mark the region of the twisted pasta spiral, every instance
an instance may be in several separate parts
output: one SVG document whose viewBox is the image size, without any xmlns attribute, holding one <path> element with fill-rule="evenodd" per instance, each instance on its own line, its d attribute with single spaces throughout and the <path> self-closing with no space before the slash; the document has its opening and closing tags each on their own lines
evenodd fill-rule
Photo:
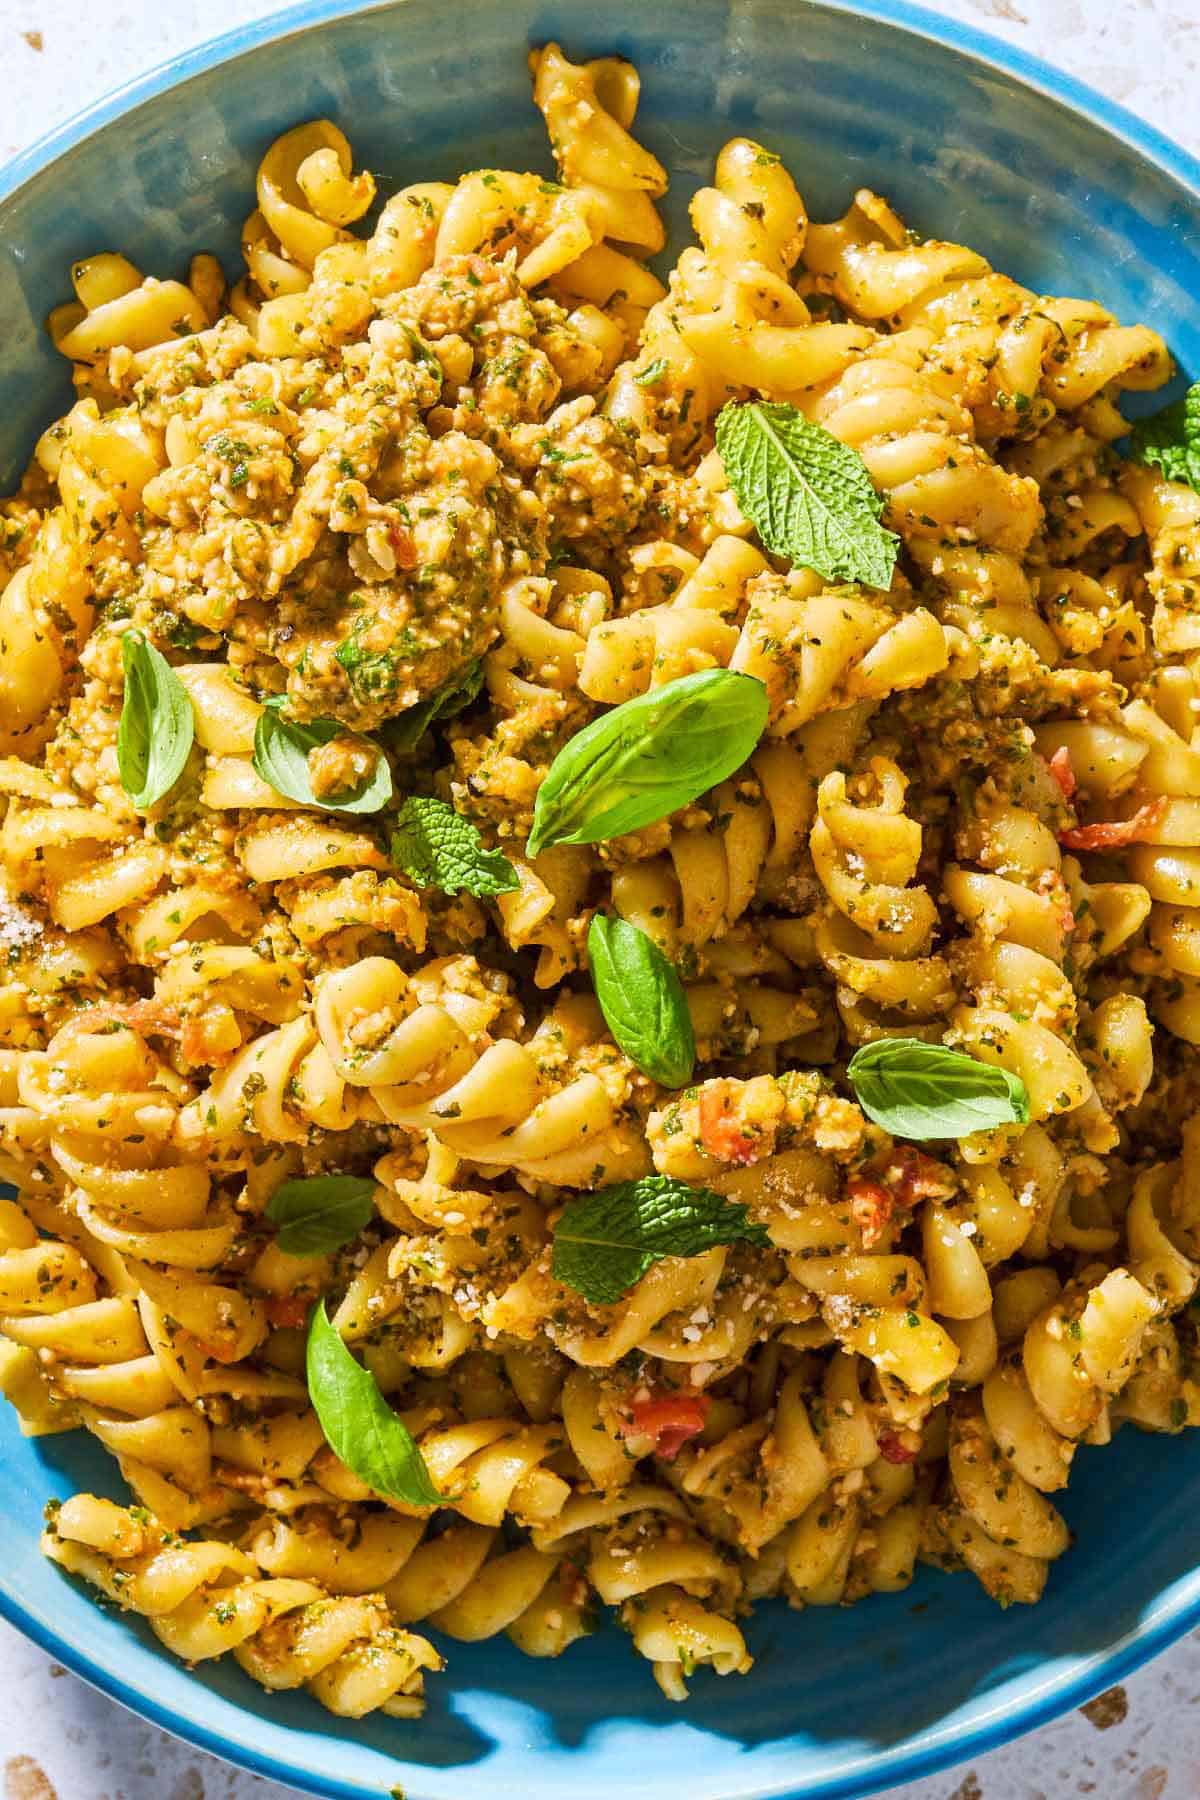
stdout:
<svg viewBox="0 0 1200 1800">
<path fill-rule="evenodd" d="M 394 1626 L 382 1595 L 333 1597 L 311 1580 L 259 1578 L 251 1555 L 219 1541 L 187 1541 L 165 1532 L 153 1519 L 84 1493 L 62 1503 L 43 1537 L 43 1551 L 64 1568 L 89 1580 L 118 1605 L 146 1617 L 163 1644 L 192 1663 L 230 1653 L 261 1684 L 276 1691 L 304 1686 L 331 1712 L 357 1719 L 378 1708 L 394 1717 L 413 1718 L 423 1710 L 423 1671 L 440 1669 L 442 1660 L 427 1640 Z"/>
<path fill-rule="evenodd" d="M 881 758 L 873 761 L 869 775 L 878 795 L 878 804 L 856 804 L 848 794 L 845 777 L 836 771 L 824 777 L 817 792 L 817 816 L 810 834 L 810 846 L 817 874 L 833 907 L 880 949 L 890 949 L 897 957 L 920 956 L 928 949 L 935 918 L 934 902 L 923 886 L 913 886 L 921 851 L 921 826 L 904 813 L 905 778 L 898 767 Z"/>
<path fill-rule="evenodd" d="M 695 236 L 664 285 L 645 260 L 663 247 L 664 168 L 635 137 L 639 76 L 615 56 L 574 63 L 552 43 L 529 58 L 560 178 L 486 168 L 377 197 L 336 123 L 302 122 L 266 149 L 235 288 L 208 256 L 165 283 L 106 253 L 73 269 L 77 297 L 50 320 L 78 393 L 0 514 L 0 1165 L 19 1198 L 0 1200 L 0 1386 L 32 1434 L 83 1426 L 114 1454 L 137 1506 L 77 1495 L 51 1519 L 44 1548 L 192 1660 L 230 1653 L 267 1688 L 303 1687 L 344 1716 L 415 1713 L 438 1653 L 411 1629 L 558 1656 L 609 1609 L 675 1701 L 699 1664 L 721 1676 L 751 1667 L 740 1616 L 759 1599 L 828 1606 L 905 1588 L 921 1559 L 971 1570 L 999 1600 L 1034 1600 L 1068 1537 L 1055 1505 L 1079 1443 L 1200 1423 L 1195 1293 L 1200 1267 L 1200 780 L 1197 496 L 1123 456 L 1119 395 L 1167 379 L 1162 340 L 1088 300 L 1036 296 L 963 246 L 921 239 L 866 189 L 839 222 L 816 226 L 778 157 L 746 137 L 728 143 L 690 209 Z M 713 417 L 753 401 L 794 406 L 838 468 L 863 465 L 898 544 L 888 591 L 838 583 L 779 546 Z M 767 724 L 742 763 L 701 793 L 609 710 L 708 671 L 728 696 L 761 684 Z M 910 1139 L 926 1122 L 869 1101 L 864 1069 L 892 1070 L 946 1048 L 1006 1072 L 1006 1125 Z M 527 849 L 547 774 L 555 784 L 654 786 L 660 810 L 612 840 Z M 331 1421 L 330 1367 L 427 1472 L 433 1491 L 397 1480 Z M 677 987 L 649 951 L 590 970 L 586 945 L 597 914 L 634 924 L 675 967 Z M 167 791 L 135 804 L 129 763 L 167 748 L 160 707 L 189 749 Z M 695 1072 L 675 1091 L 645 1073 L 663 1018 L 690 1056 L 680 992 L 691 1021 Z M 411 851 L 417 816 L 439 820 L 427 862 Z M 692 1212 L 732 1225 L 715 1244 Z"/>
<path fill-rule="evenodd" d="M 888 320 L 896 330 L 920 332 L 926 339 L 930 365 L 951 380 L 973 411 L 979 431 L 987 437 L 1034 434 L 1060 411 L 1100 411 L 1121 390 L 1157 389 L 1170 374 L 1171 360 L 1162 339 L 1145 325 L 1122 326 L 1096 302 L 1039 296 L 991 269 L 984 258 L 960 244 L 915 240 L 885 200 L 862 188 L 843 218 L 829 225 L 810 225 L 805 251 L 805 265 L 851 314 L 872 323 Z"/>
<path fill-rule="evenodd" d="M 1152 624 L 1155 647 L 1163 654 L 1188 657 L 1200 647 L 1200 629 L 1196 622 L 1197 582 L 1200 578 L 1200 498 L 1186 485 L 1168 480 L 1148 468 L 1128 467 L 1121 474 L 1121 488 L 1132 504 L 1150 543 L 1151 565 L 1146 582 L 1155 603 Z"/>
<path fill-rule="evenodd" d="M 144 278 L 136 267 L 119 253 L 108 252 L 77 262 L 70 271 L 77 300 L 54 309 L 47 323 L 56 348 L 77 363 L 100 363 L 116 347 L 140 351 L 172 340 L 189 331 L 201 331 L 216 321 L 225 285 L 217 260 L 205 253 L 192 258 L 188 284 Z"/>
<path fill-rule="evenodd" d="M 966 543 L 1021 556 L 1041 521 L 1037 484 L 1002 467 L 974 440 L 969 412 L 959 400 L 946 397 L 923 367 L 923 347 L 918 333 L 901 332 L 879 341 L 806 408 L 817 422 L 859 451 L 886 503 L 885 518 L 910 547 Z"/>
<path fill-rule="evenodd" d="M 1020 1355 L 1000 1363 L 984 1383 L 979 1400 L 953 1412 L 949 1446 L 949 1498 L 931 1515 L 932 1547 L 944 1544 L 973 1571 L 995 1597 L 1029 1603 L 1041 1597 L 1049 1563 L 1066 1549 L 1070 1538 L 1060 1514 L 1043 1496 L 1065 1485 L 1076 1442 L 1085 1434 L 1100 1431 L 1109 1395 L 1116 1393 L 1132 1373 L 1144 1332 L 1158 1309 L 1155 1299 L 1129 1270 L 1117 1268 L 1089 1287 L 1081 1281 L 1032 1318 L 1023 1336 Z"/>
</svg>

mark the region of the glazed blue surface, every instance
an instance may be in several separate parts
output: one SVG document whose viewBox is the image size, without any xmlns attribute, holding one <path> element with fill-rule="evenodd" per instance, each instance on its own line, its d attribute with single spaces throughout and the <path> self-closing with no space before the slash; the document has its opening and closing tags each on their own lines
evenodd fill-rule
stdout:
<svg viewBox="0 0 1200 1800">
<path fill-rule="evenodd" d="M 550 168 L 541 122 L 529 102 L 524 47 L 557 34 L 573 57 L 617 50 L 636 58 L 644 79 L 638 133 L 672 170 L 671 223 L 682 234 L 688 199 L 725 137 L 747 131 L 783 153 L 817 216 L 841 210 L 858 184 L 881 188 L 922 232 L 966 242 L 1039 290 L 1090 296 L 1163 330 L 1185 367 L 1200 370 L 1200 166 L 1129 116 L 1022 54 L 943 19 L 883 0 L 855 10 L 778 0 L 413 0 L 367 10 L 322 0 L 239 31 L 139 81 L 0 172 L 0 490 L 18 475 L 38 429 L 70 402 L 65 366 L 47 347 L 39 321 L 68 291 L 68 263 L 95 249 L 119 247 L 155 275 L 182 274 L 192 249 L 214 249 L 233 265 L 258 155 L 277 131 L 318 113 L 338 119 L 384 187 L 486 164 Z M 1055 1569 L 1041 1607 L 999 1612 L 971 1579 L 922 1572 L 911 1591 L 849 1610 L 762 1608 L 748 1632 L 758 1663 L 750 1679 L 696 1677 L 689 1708 L 670 1707 L 620 1633 L 608 1630 L 549 1665 L 523 1658 L 507 1643 L 454 1646 L 422 1722 L 337 1721 L 303 1696 L 265 1696 L 232 1665 L 185 1671 L 138 1623 L 102 1609 L 35 1552 L 42 1504 L 88 1485 L 117 1495 L 112 1461 L 84 1433 L 26 1442 L 0 1411 L 0 1610 L 64 1662 L 113 1696 L 205 1748 L 311 1792 L 343 1800 L 379 1800 L 399 1785 L 412 1800 L 657 1800 L 682 1789 L 689 1800 L 756 1800 L 865 1794 L 985 1750 L 1107 1686 L 1200 1620 L 1200 1574 L 1193 1569 L 1200 1433 L 1168 1441 L 1127 1433 L 1110 1449 L 1080 1452 L 1064 1507 L 1080 1543 Z"/>
</svg>

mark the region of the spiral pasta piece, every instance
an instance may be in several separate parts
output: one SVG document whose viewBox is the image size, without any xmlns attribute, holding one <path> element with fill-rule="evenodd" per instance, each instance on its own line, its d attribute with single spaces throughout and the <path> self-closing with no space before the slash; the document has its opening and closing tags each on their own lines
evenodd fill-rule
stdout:
<svg viewBox="0 0 1200 1800">
<path fill-rule="evenodd" d="M 927 338 L 929 362 L 967 398 L 981 434 L 989 438 L 1034 434 L 1059 412 L 1072 412 L 1114 399 L 1121 390 L 1143 391 L 1163 385 L 1173 366 L 1160 335 L 1143 325 L 1123 326 L 1096 302 L 1040 296 L 992 270 L 983 257 L 961 245 L 914 238 L 884 199 L 862 188 L 844 217 L 829 225 L 810 225 L 805 251 L 805 265 L 850 313 L 873 324 L 886 321 L 900 331 L 918 331 Z"/>
<path fill-rule="evenodd" d="M 1128 466 L 1122 471 L 1121 488 L 1134 507 L 1149 541 L 1152 564 L 1146 580 L 1155 603 L 1152 624 L 1155 647 L 1164 655 L 1187 656 L 1200 647 L 1200 629 L 1195 622 L 1197 582 L 1200 577 L 1200 498 L 1186 485 L 1168 480 L 1153 469 Z"/>
<path fill-rule="evenodd" d="M 224 284 L 216 259 L 201 255 L 193 259 L 189 284 L 143 277 L 138 269 L 120 254 L 109 252 L 75 263 L 71 273 L 77 301 L 55 309 L 47 322 L 56 348 L 77 363 L 101 362 L 114 347 L 143 350 L 206 328 L 214 322 Z"/>
<path fill-rule="evenodd" d="M 393 1625 L 382 1595 L 332 1597 L 313 1581 L 258 1577 L 253 1557 L 225 1543 L 185 1540 L 164 1531 L 157 1521 L 85 1493 L 65 1501 L 52 1518 L 43 1540 L 43 1551 L 61 1566 L 93 1583 L 121 1608 L 142 1615 L 166 1647 L 194 1662 L 231 1654 L 253 1678 L 274 1691 L 304 1686 L 331 1712 L 356 1719 L 378 1709 L 395 1717 L 414 1718 L 423 1710 L 423 1671 L 441 1668 L 441 1659 L 428 1641 Z"/>
<path fill-rule="evenodd" d="M 1196 495 L 1125 455 L 1121 394 L 1158 386 L 1171 367 L 1160 338 L 1091 300 L 1038 296 L 962 245 L 922 240 L 865 188 L 840 221 L 813 225 L 794 179 L 768 146 L 734 138 L 690 204 L 695 240 L 660 280 L 666 170 L 638 138 L 639 74 L 616 55 L 574 62 L 551 42 L 528 60 L 559 176 L 486 168 L 377 195 L 337 122 L 303 121 L 266 147 L 234 287 L 210 255 L 163 282 L 109 252 L 82 261 L 49 325 L 77 389 L 0 519 L 0 1178 L 0 1386 L 31 1435 L 84 1428 L 114 1456 L 135 1506 L 76 1496 L 51 1521 L 44 1548 L 193 1661 L 230 1653 L 268 1689 L 303 1688 L 344 1716 L 415 1713 L 439 1646 L 506 1636 L 529 1656 L 559 1656 L 611 1611 L 673 1701 L 698 1677 L 750 1668 L 742 1617 L 759 1602 L 836 1606 L 907 1587 L 920 1560 L 972 1571 L 999 1601 L 1036 1599 L 1067 1542 L 1057 1504 L 1079 1444 L 1200 1424 L 1194 1301 L 1200 1269 L 1200 701 Z M 784 554 L 715 415 L 754 402 L 795 407 L 797 439 L 872 483 L 896 556 L 886 590 L 826 575 L 828 532 Z M 868 1094 L 899 1040 L 1003 1073 L 1008 1124 L 934 1139 Z M 698 673 L 730 697 L 762 689 L 765 729 L 705 792 L 627 725 Z M 309 1337 L 324 1316 L 382 1433 L 402 1425 L 437 1495 L 394 1480 L 333 1422 Z M 619 780 L 662 801 L 633 832 L 528 852 L 550 767 L 585 812 Z M 644 933 L 679 980 L 650 952 L 589 968 L 589 928 L 600 913 Z M 649 1075 L 665 1033 L 686 1047 L 695 1060 L 678 1090 Z"/>
<path fill-rule="evenodd" d="M 810 834 L 810 845 L 817 874 L 833 907 L 879 948 L 888 948 L 900 957 L 922 955 L 929 947 L 935 914 L 932 898 L 922 886 L 912 886 L 921 852 L 921 827 L 904 813 L 905 780 L 899 768 L 882 758 L 873 760 L 869 776 L 879 795 L 878 805 L 856 805 L 847 793 L 845 777 L 836 771 L 823 778 L 818 791 L 817 816 Z"/>
<path fill-rule="evenodd" d="M 1009 473 L 974 440 L 969 412 L 958 399 L 947 398 L 924 369 L 920 334 L 905 331 L 875 343 L 807 408 L 813 419 L 859 452 L 885 501 L 885 519 L 916 552 L 924 544 L 932 549 L 969 543 L 1020 557 L 1040 523 L 1039 493 L 1031 478 Z"/>
<path fill-rule="evenodd" d="M 1158 1311 L 1156 1299 L 1128 1269 L 1114 1268 L 1093 1286 L 1066 1291 L 1027 1325 L 1020 1354 L 1000 1363 L 984 1383 L 979 1403 L 956 1413 L 951 1428 L 949 1464 L 950 1500 L 934 1515 L 934 1543 L 941 1537 L 998 1600 L 1030 1603 L 1041 1597 L 1047 1564 L 1066 1549 L 1069 1539 L 1064 1522 L 1044 1495 L 1065 1486 L 1076 1444 L 1082 1436 L 1102 1431 L 1110 1395 L 1117 1394 L 1133 1372 L 1144 1335 Z"/>
</svg>

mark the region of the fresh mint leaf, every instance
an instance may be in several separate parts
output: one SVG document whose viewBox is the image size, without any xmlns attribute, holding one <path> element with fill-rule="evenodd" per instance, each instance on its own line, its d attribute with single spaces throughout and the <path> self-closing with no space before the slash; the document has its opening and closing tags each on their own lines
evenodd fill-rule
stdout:
<svg viewBox="0 0 1200 1800">
<path fill-rule="evenodd" d="M 266 1209 L 267 1216 L 279 1226 L 274 1243 L 285 1254 L 299 1257 L 329 1254 L 354 1239 L 374 1215 L 373 1197 L 377 1184 L 370 1179 L 346 1175 L 335 1175 L 296 1179 L 285 1182 L 272 1194 Z"/>
<path fill-rule="evenodd" d="M 816 571 L 827 580 L 858 582 L 881 590 L 890 588 L 899 540 L 880 524 L 883 504 L 859 453 L 786 403 L 727 403 L 716 420 L 716 445 L 737 501 L 769 552 Z"/>
<path fill-rule="evenodd" d="M 483 680 L 483 666 L 480 659 L 473 659 L 462 672 L 428 698 L 398 715 L 385 726 L 382 733 L 389 747 L 398 753 L 411 752 L 434 723 L 458 714 L 474 701 L 481 689 Z"/>
<path fill-rule="evenodd" d="M 340 1460 L 378 1494 L 410 1506 L 437 1506 L 442 1502 L 416 1443 L 398 1415 L 389 1406 L 371 1373 L 354 1358 L 330 1323 L 322 1300 L 312 1310 L 307 1340 L 306 1371 L 309 1394 L 326 1439 Z"/>
<path fill-rule="evenodd" d="M 750 1219 L 746 1208 L 707 1189 L 693 1187 L 668 1176 L 654 1175 L 604 1189 L 573 1200 L 560 1216 L 554 1231 L 552 1270 L 554 1277 L 577 1291 L 593 1305 L 616 1303 L 657 1261 L 669 1256 L 695 1256 L 713 1247 L 742 1241 L 765 1247 L 771 1243 L 765 1228 Z"/>
<path fill-rule="evenodd" d="M 331 719 L 318 719 L 303 724 L 281 718 L 277 707 L 268 706 L 257 720 L 252 763 L 260 777 L 277 792 L 302 804 L 322 810 L 368 814 L 381 810 L 392 797 L 392 779 L 387 757 L 378 751 L 374 769 L 365 784 L 356 790 L 318 798 L 313 791 L 307 762 L 309 750 L 328 743 L 345 732 L 345 727 Z"/>
<path fill-rule="evenodd" d="M 897 1137 L 918 1141 L 956 1138 L 1005 1125 L 1028 1123 L 1030 1116 L 1028 1093 L 1022 1081 L 1001 1067 L 980 1061 L 965 1053 L 912 1038 L 881 1038 L 856 1050 L 846 1072 L 866 1116 Z"/>
<path fill-rule="evenodd" d="M 117 738 L 117 762 L 122 785 L 138 811 L 146 811 L 164 797 L 177 782 L 187 762 L 194 738 L 194 719 L 190 695 L 171 667 L 140 631 L 130 629 L 123 634 L 121 644 L 124 679 L 124 693 Z"/>
<path fill-rule="evenodd" d="M 1183 483 L 1200 493 L 1200 383 L 1194 383 L 1184 396 L 1149 417 L 1135 422 L 1130 432 L 1130 454 L 1135 461 L 1158 468 L 1168 479 Z"/>
<path fill-rule="evenodd" d="M 521 885 L 512 864 L 502 854 L 485 848 L 475 826 L 438 798 L 412 796 L 405 801 L 399 813 L 391 843 L 391 858 L 419 887 L 435 887 L 450 895 L 463 889 L 480 899 L 516 890 Z"/>
<path fill-rule="evenodd" d="M 588 933 L 588 957 L 593 984 L 602 1012 L 616 1043 L 641 1071 L 666 1087 L 680 1088 L 690 1080 L 695 1062 L 695 1039 L 686 997 L 676 969 L 648 935 L 626 920 L 595 913 Z"/>
<path fill-rule="evenodd" d="M 538 792 L 528 850 L 531 857 L 555 843 L 596 843 L 637 830 L 688 804 L 738 769 L 754 751 L 768 718 L 766 687 L 751 676 L 714 668 L 668 682 L 599 716 L 569 741 L 554 760 Z"/>
</svg>

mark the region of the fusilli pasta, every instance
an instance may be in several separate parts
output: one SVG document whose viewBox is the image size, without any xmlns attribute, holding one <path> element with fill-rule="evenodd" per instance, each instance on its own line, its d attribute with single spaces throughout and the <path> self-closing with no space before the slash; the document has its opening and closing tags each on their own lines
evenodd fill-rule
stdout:
<svg viewBox="0 0 1200 1800">
<path fill-rule="evenodd" d="M 48 323 L 79 392 L 0 515 L 0 1176 L 0 1387 L 31 1434 L 86 1428 L 115 1455 L 135 1504 L 78 1495 L 51 1510 L 42 1548 L 192 1661 L 230 1654 L 267 1689 L 303 1687 L 337 1714 L 414 1716 L 442 1656 L 423 1635 L 560 1655 L 608 1608 L 674 1701 L 695 1670 L 748 1671 L 744 1618 L 758 1601 L 831 1606 L 905 1588 L 921 1560 L 971 1571 L 1000 1602 L 1037 1600 L 1069 1535 L 1055 1504 L 1080 1444 L 1200 1423 L 1194 1293 L 1200 1269 L 1200 497 L 1119 453 L 1121 394 L 1169 379 L 1166 345 L 1090 300 L 1036 296 L 963 246 L 922 239 L 865 188 L 834 224 L 816 224 L 776 154 L 744 137 L 725 146 L 666 286 L 653 272 L 667 172 L 635 136 L 639 77 L 615 56 L 577 64 L 551 43 L 529 59 L 559 178 L 488 168 L 378 196 L 336 123 L 302 122 L 265 150 L 236 283 L 202 253 L 184 281 L 147 276 L 116 252 L 89 257 Z M 634 827 L 529 845 L 555 760 L 617 716 L 713 676 L 765 692 L 765 728 L 746 759 Z M 782 553 L 716 443 L 715 417 L 729 402 L 777 408 L 855 464 L 899 555 L 887 589 Z M 744 1234 L 652 1251 L 603 1302 L 566 1277 L 559 1249 L 589 1199 L 685 1190 L 739 1214 Z M 893 1042 L 965 1053 L 1021 1101 L 999 1122 L 938 1133 L 884 1129 L 846 1065 Z M 324 1318 L 430 1483 L 407 1499 L 335 1442 L 311 1369 L 316 1318 Z M 619 1028 L 588 948 L 605 922 L 675 983 L 689 1078 L 672 1088 L 636 1052 L 659 1003 L 641 989 Z M 169 733 L 133 741 L 136 682 L 154 680 L 189 724 L 170 782 L 143 797 Z M 345 1228 L 289 1237 L 288 1194 L 332 1175 Z M 615 805 L 640 787 L 615 757 L 601 771 Z M 460 867 L 422 822 L 451 818 Z"/>
</svg>

